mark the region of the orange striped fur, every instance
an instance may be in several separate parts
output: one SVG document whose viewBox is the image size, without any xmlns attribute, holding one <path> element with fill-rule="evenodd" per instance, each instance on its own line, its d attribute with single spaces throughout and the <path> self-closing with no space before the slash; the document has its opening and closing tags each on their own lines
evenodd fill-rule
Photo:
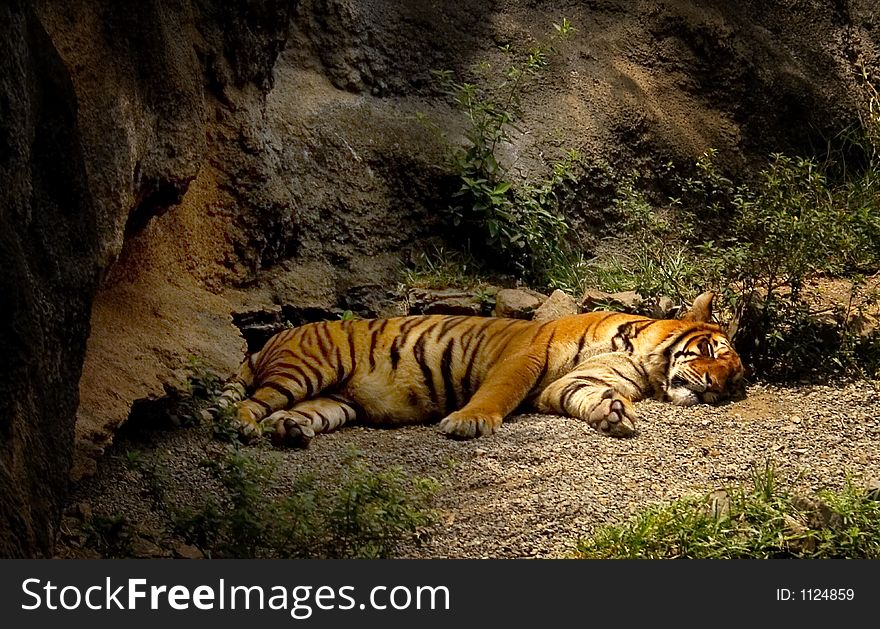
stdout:
<svg viewBox="0 0 880 629">
<path fill-rule="evenodd" d="M 683 405 L 718 401 L 741 387 L 743 367 L 727 336 L 711 320 L 712 293 L 705 293 L 696 300 L 692 309 L 682 320 L 656 320 L 628 314 L 597 312 L 540 322 L 511 319 L 436 315 L 312 323 L 278 333 L 258 352 L 250 355 L 224 389 L 218 407 L 238 404 L 237 417 L 243 437 L 252 437 L 270 429 L 276 443 L 305 446 L 314 435 L 356 420 L 377 424 L 397 424 L 440 420 L 440 430 L 459 439 L 491 434 L 519 406 L 580 418 L 604 434 L 627 437 L 635 432 L 635 414 L 631 403 L 651 396 Z"/>
</svg>

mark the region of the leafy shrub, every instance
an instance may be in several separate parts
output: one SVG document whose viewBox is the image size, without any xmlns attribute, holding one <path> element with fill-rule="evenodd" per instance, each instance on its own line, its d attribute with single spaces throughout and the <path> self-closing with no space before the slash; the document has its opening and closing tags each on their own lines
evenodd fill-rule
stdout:
<svg viewBox="0 0 880 629">
<path fill-rule="evenodd" d="M 130 556 L 133 537 L 133 527 L 126 517 L 121 515 L 112 515 L 108 516 L 98 514 L 93 517 L 90 522 L 86 523 L 83 528 L 85 535 L 85 543 L 88 547 L 93 548 L 100 552 L 103 556 L 113 558 L 122 558 Z"/>
<path fill-rule="evenodd" d="M 589 283 L 603 290 L 613 292 L 633 290 L 646 297 L 671 296 L 683 301 L 695 297 L 704 275 L 698 260 L 689 250 L 688 237 L 693 229 L 687 216 L 677 218 L 669 211 L 655 209 L 638 186 L 639 176 L 632 172 L 620 181 L 612 207 L 620 219 L 624 237 L 611 258 L 591 262 L 586 269 Z"/>
<path fill-rule="evenodd" d="M 156 463 L 146 464 L 139 459 L 136 466 L 150 488 L 150 494 L 171 531 L 209 556 L 245 558 L 268 557 L 323 558 L 390 557 L 399 545 L 433 523 L 435 516 L 429 505 L 438 486 L 433 479 L 418 477 L 408 479 L 400 468 L 377 471 L 364 464 L 359 453 L 354 451 L 345 459 L 334 489 L 322 488 L 312 475 L 301 476 L 279 496 L 271 490 L 276 476 L 273 466 L 259 463 L 240 449 L 232 448 L 220 459 L 203 461 L 203 466 L 219 484 L 221 491 L 207 495 L 197 505 L 179 506 L 172 499 L 173 480 L 166 477 Z"/>
<path fill-rule="evenodd" d="M 713 150 L 698 159 L 695 176 L 678 179 L 681 196 L 669 200 L 666 208 L 655 209 L 638 189 L 635 176 L 622 179 L 614 205 L 630 238 L 623 255 L 591 264 L 589 271 L 594 282 L 607 290 L 635 290 L 646 296 L 669 295 L 684 300 L 709 287 L 721 296 L 717 303 L 730 323 L 736 347 L 757 374 L 781 379 L 813 373 L 875 373 L 880 365 L 880 340 L 876 332 L 856 331 L 855 324 L 863 319 L 862 309 L 875 299 L 870 295 L 860 303 L 832 304 L 817 302 L 807 284 L 818 277 L 847 278 L 852 293 L 865 285 L 864 272 L 875 269 L 880 256 L 880 189 L 874 179 L 880 164 L 872 160 L 861 174 L 834 185 L 814 160 L 774 154 L 754 182 L 737 184 L 720 174 L 714 162 Z"/>
<path fill-rule="evenodd" d="M 195 356 L 191 356 L 188 360 L 187 367 L 187 382 L 189 395 L 199 401 L 214 401 L 221 391 L 222 387 L 222 380 L 216 372 L 205 364 L 203 360 Z"/>
<path fill-rule="evenodd" d="M 736 339 L 755 368 L 768 375 L 787 377 L 815 371 L 816 366 L 851 371 L 860 365 L 851 363 L 837 350 L 855 342 L 849 327 L 851 312 L 812 302 L 805 290 L 807 281 L 820 276 L 851 277 L 851 291 L 860 280 L 858 272 L 877 263 L 878 232 L 872 224 L 878 217 L 878 205 L 863 211 L 854 211 L 847 203 L 849 186 L 833 188 L 813 160 L 774 155 L 755 187 L 740 186 L 733 200 L 733 211 L 727 237 L 720 242 L 706 242 L 699 248 L 700 254 L 716 275 L 715 279 L 738 324 Z M 833 361 L 823 360 L 830 355 Z"/>
<path fill-rule="evenodd" d="M 330 542 L 327 546 L 328 554 L 335 557 L 378 558 L 390 556 L 401 539 L 418 531 L 432 522 L 434 516 L 423 508 L 436 490 L 436 482 L 428 478 L 417 478 L 407 481 L 401 469 L 397 467 L 377 472 L 370 470 L 360 458 L 359 453 L 349 457 L 338 488 L 333 495 L 326 523 L 330 533 Z"/>
<path fill-rule="evenodd" d="M 579 153 L 572 150 L 552 166 L 551 176 L 537 183 L 514 178 L 510 165 L 505 165 L 499 155 L 500 148 L 511 143 L 516 123 L 522 118 L 521 99 L 529 80 L 548 67 L 550 57 L 557 53 L 556 43 L 568 37 L 575 31 L 565 18 L 547 42 L 538 44 L 527 51 L 524 58 L 504 70 L 497 85 L 484 86 L 458 80 L 451 71 L 434 71 L 435 78 L 459 110 L 467 116 L 464 146 L 449 145 L 448 160 L 459 184 L 448 209 L 448 217 L 452 225 L 472 235 L 470 245 L 476 252 L 528 280 L 551 284 L 557 269 L 569 260 L 569 225 L 559 209 L 561 190 L 576 178 L 574 172 L 580 161 Z M 508 45 L 501 50 L 513 54 Z"/>
</svg>

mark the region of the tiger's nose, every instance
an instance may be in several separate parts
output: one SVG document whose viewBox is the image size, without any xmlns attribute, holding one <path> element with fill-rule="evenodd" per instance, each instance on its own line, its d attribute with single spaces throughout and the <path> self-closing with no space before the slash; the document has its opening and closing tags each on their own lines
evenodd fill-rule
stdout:
<svg viewBox="0 0 880 629">
<path fill-rule="evenodd" d="M 725 378 L 721 377 L 714 377 L 707 373 L 705 375 L 705 379 L 707 391 L 711 391 L 716 393 L 720 393 L 724 391 Z"/>
</svg>

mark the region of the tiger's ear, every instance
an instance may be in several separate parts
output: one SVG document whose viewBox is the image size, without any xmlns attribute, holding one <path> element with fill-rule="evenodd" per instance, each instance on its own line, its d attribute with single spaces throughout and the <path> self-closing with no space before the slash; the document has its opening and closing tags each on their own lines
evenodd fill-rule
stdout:
<svg viewBox="0 0 880 629">
<path fill-rule="evenodd" d="M 704 292 L 695 299 L 689 311 L 682 316 L 682 320 L 698 322 L 711 322 L 712 318 L 712 302 L 715 296 L 713 292 Z"/>
</svg>

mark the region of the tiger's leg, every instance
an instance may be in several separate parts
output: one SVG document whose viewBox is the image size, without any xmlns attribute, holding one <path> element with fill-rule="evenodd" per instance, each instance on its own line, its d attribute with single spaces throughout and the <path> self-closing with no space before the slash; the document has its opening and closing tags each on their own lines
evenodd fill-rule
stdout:
<svg viewBox="0 0 880 629">
<path fill-rule="evenodd" d="M 260 385 L 249 397 L 247 391 L 254 379 L 254 364 L 259 354 L 252 354 L 242 363 L 237 374 L 225 384 L 218 399 L 207 411 L 216 419 L 221 414 L 233 408 L 240 437 L 247 441 L 260 437 L 262 430 L 263 420 L 274 412 L 290 407 L 305 396 L 308 390 L 299 381 L 293 379 L 284 373 L 275 374 Z M 297 373 L 304 373 L 300 367 Z M 292 367 L 299 367 L 297 363 Z"/>
<path fill-rule="evenodd" d="M 356 419 L 357 415 L 355 403 L 341 396 L 332 395 L 310 399 L 299 403 L 288 409 L 274 412 L 260 422 L 263 432 L 270 431 L 273 444 L 277 446 L 307 447 L 316 434 L 330 432 Z"/>
<path fill-rule="evenodd" d="M 260 351 L 250 355 L 241 365 L 237 374 L 224 389 L 217 404 L 218 409 L 235 408 L 239 434 L 245 441 L 258 437 L 262 434 L 263 420 L 276 412 L 290 409 L 299 403 L 314 398 L 334 386 L 341 380 L 350 376 L 354 367 L 354 347 L 351 337 L 353 321 L 338 325 L 328 322 L 310 324 L 280 332 L 270 339 Z M 339 349 L 347 344 L 351 347 L 351 358 L 347 363 L 345 357 L 348 353 Z"/>
<path fill-rule="evenodd" d="M 240 375 L 234 377 L 225 384 L 218 399 L 206 410 L 215 422 L 222 415 L 231 412 L 235 415 L 235 420 L 240 434 L 245 441 L 260 436 L 260 429 L 252 422 L 241 422 L 239 412 L 240 403 L 248 397 L 246 382 Z M 245 361 L 245 365 L 249 366 L 249 362 Z"/>
<path fill-rule="evenodd" d="M 246 388 L 244 384 L 237 379 L 233 379 L 225 384 L 220 395 L 214 404 L 208 409 L 211 414 L 215 416 L 226 409 L 233 406 L 246 398 Z"/>
<path fill-rule="evenodd" d="M 646 371 L 630 354 L 616 352 L 597 355 L 589 359 L 564 376 L 547 386 L 540 394 L 534 404 L 540 412 L 561 414 L 581 419 L 603 434 L 612 436 L 625 437 L 635 434 L 635 413 L 632 402 L 645 398 L 651 390 Z"/>
<path fill-rule="evenodd" d="M 261 436 L 265 419 L 277 412 L 289 410 L 308 400 L 314 399 L 324 386 L 335 384 L 337 374 L 335 365 L 329 362 L 306 367 L 307 361 L 293 356 L 288 363 L 283 363 L 276 366 L 270 365 L 265 369 L 270 373 L 249 397 L 238 404 L 237 417 L 240 435 L 247 440 Z"/>
<path fill-rule="evenodd" d="M 537 381 L 541 368 L 541 359 L 523 356 L 521 360 L 509 359 L 493 367 L 465 406 L 459 410 L 451 413 L 440 422 L 439 427 L 441 431 L 452 437 L 466 439 L 493 434 L 501 424 L 504 418 L 517 408 Z"/>
</svg>

